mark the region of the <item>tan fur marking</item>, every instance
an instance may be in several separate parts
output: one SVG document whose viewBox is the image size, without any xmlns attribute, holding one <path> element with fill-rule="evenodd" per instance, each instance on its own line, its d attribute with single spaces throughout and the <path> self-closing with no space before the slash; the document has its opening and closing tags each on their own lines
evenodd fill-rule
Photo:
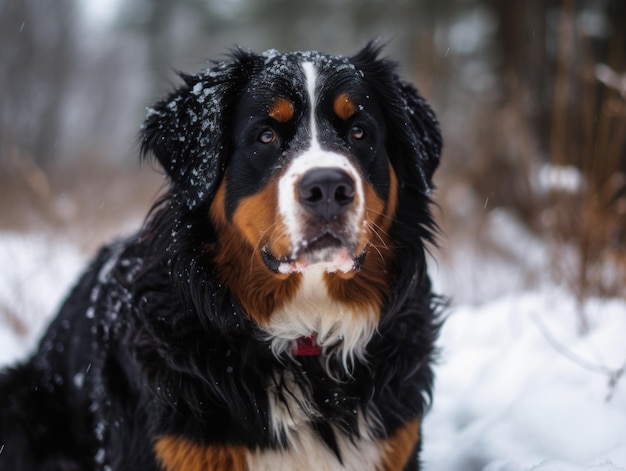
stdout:
<svg viewBox="0 0 626 471">
<path fill-rule="evenodd" d="M 270 251 L 279 256 L 287 252 L 289 242 L 287 231 L 276 213 L 277 204 L 275 184 L 269 183 L 264 190 L 241 201 L 234 213 L 232 223 L 227 220 L 224 210 L 226 183 L 222 182 L 211 205 L 210 213 L 219 234 L 219 247 L 209 247 L 220 272 L 221 279 L 234 293 L 242 305 L 248 316 L 258 323 L 266 323 L 274 311 L 294 296 L 300 282 L 300 276 L 296 275 L 290 276 L 270 273 L 261 257 L 260 248 L 271 241 Z"/>
<path fill-rule="evenodd" d="M 340 93 L 335 99 L 333 105 L 333 109 L 335 113 L 340 119 L 345 120 L 349 119 L 351 117 L 356 113 L 357 109 L 356 105 L 352 102 L 346 93 Z"/>
<path fill-rule="evenodd" d="M 165 471 L 220 471 L 224 470 L 239 471 L 248 471 L 247 456 L 247 450 L 240 446 L 201 446 L 181 438 L 165 436 L 157 439 L 154 448 L 158 460 Z"/>
<path fill-rule="evenodd" d="M 273 119 L 280 123 L 285 123 L 292 119 L 294 115 L 294 107 L 293 103 L 289 100 L 285 98 L 277 98 L 273 103 L 269 111 L 269 116 Z"/>
<path fill-rule="evenodd" d="M 403 470 L 415 449 L 415 445 L 419 442 L 419 421 L 416 419 L 409 422 L 403 427 L 398 430 L 393 436 L 388 439 L 385 445 L 386 453 L 380 468 L 381 471 L 394 471 Z"/>
<path fill-rule="evenodd" d="M 386 203 L 385 214 L 385 219 L 380 223 L 386 232 L 390 227 L 393 221 L 397 207 L 398 201 L 398 181 L 397 176 L 390 162 L 389 164 L 390 182 L 389 197 Z"/>
</svg>

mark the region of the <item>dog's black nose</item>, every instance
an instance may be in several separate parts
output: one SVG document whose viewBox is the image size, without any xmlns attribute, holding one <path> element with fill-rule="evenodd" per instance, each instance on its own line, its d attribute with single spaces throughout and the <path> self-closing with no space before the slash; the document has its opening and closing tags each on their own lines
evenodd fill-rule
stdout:
<svg viewBox="0 0 626 471">
<path fill-rule="evenodd" d="M 300 204 L 308 211 L 329 221 L 344 213 L 350 206 L 354 200 L 355 191 L 353 179 L 349 174 L 342 170 L 334 168 L 320 168 L 311 170 L 304 174 L 298 185 L 298 193 Z"/>
</svg>

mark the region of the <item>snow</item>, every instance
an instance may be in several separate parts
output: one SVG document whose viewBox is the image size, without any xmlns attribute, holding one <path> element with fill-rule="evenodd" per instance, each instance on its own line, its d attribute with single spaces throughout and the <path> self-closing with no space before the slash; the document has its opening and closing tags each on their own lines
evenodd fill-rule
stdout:
<svg viewBox="0 0 626 471">
<path fill-rule="evenodd" d="M 574 194 L 580 192 L 584 186 L 584 177 L 580 170 L 573 166 L 565 166 L 559 165 L 545 164 L 540 168 L 537 180 L 541 190 L 545 194 L 555 191 L 561 191 Z"/>
<path fill-rule="evenodd" d="M 26 356 L 27 352 L 34 348 L 43 330 L 80 274 L 87 262 L 86 258 L 76 247 L 65 240 L 39 234 L 31 235 L 0 231 L 0 364 L 10 363 Z M 16 333 L 15 323 L 19 323 L 18 333 Z M 7 317 L 15 318 L 12 322 Z"/>
<path fill-rule="evenodd" d="M 590 300 L 583 307 L 594 326 L 583 336 L 579 331 L 579 307 L 570 294 L 559 289 L 542 292 L 516 293 L 478 306 L 453 308 L 443 328 L 440 340 L 441 355 L 437 372 L 434 406 L 424 425 L 424 459 L 429 466 L 424 469 L 449 470 L 523 471 L 527 470 L 624 469 L 626 462 L 626 380 L 610 384 L 626 364 L 626 348 L 622 335 L 626 332 L 626 302 L 611 300 Z"/>
<path fill-rule="evenodd" d="M 498 279 L 500 296 L 493 288 L 485 289 L 479 298 L 459 290 L 458 303 L 450 308 L 438 342 L 439 350 L 433 407 L 424 421 L 422 458 L 425 471 L 626 471 L 626 377 L 619 376 L 626 366 L 626 301 L 613 299 L 589 299 L 581 306 L 569 292 L 541 279 L 540 288 L 529 289 L 516 281 L 508 290 L 502 288 L 505 279 L 517 279 L 513 268 L 492 263 L 492 280 Z M 8 364 L 27 355 L 88 259 L 74 245 L 62 239 L 48 236 L 0 232 L 0 364 Z M 448 276 L 453 269 L 442 265 L 434 271 L 438 289 L 454 295 L 463 275 L 475 285 L 480 281 L 465 264 L 464 270 L 454 278 Z M 499 231 L 512 231 L 508 240 L 525 241 L 521 246 L 533 248 L 532 252 L 542 254 L 537 241 L 521 237 L 517 227 L 501 215 L 492 222 Z M 19 335 L 6 318 L 6 312 L 17 313 L 28 331 Z M 452 264 L 479 262 L 478 258 L 466 253 L 450 258 Z M 582 332 L 580 318 L 584 313 L 589 330 Z M 72 381 L 79 383 L 84 379 L 77 375 Z"/>
</svg>

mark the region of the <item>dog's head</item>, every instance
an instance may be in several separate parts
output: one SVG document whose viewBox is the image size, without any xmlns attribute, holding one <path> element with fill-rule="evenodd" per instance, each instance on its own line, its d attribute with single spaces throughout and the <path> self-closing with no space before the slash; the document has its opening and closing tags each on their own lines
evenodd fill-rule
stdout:
<svg viewBox="0 0 626 471">
<path fill-rule="evenodd" d="M 207 211 L 222 244 L 216 257 L 227 283 L 235 291 L 248 312 L 262 319 L 277 308 L 277 295 L 287 299 L 297 284 L 280 282 L 299 278 L 301 274 L 314 269 L 344 280 L 355 278 L 370 258 L 368 281 L 376 277 L 376 270 L 385 270 L 385 253 L 395 243 L 388 238 L 399 205 L 414 206 L 416 214 L 423 209 L 418 202 L 401 202 L 406 195 L 422 195 L 426 205 L 441 151 L 441 138 L 435 116 L 413 87 L 399 79 L 392 62 L 379 58 L 379 49 L 370 44 L 353 57 L 338 57 L 309 52 L 282 54 L 272 50 L 259 55 L 237 50 L 232 58 L 194 76 L 184 76 L 185 85 L 150 110 L 142 133 L 142 151 L 154 153 L 171 180 L 171 196 L 184 202 L 190 211 Z M 345 288 L 337 288 L 336 299 L 356 298 Z M 371 282 L 353 285 L 352 290 L 369 290 Z"/>
</svg>

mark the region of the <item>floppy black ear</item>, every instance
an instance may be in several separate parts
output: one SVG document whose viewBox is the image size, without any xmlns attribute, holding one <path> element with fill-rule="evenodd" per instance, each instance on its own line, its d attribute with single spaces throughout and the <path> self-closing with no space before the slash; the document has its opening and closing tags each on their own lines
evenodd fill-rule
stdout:
<svg viewBox="0 0 626 471">
<path fill-rule="evenodd" d="M 442 138 L 438 121 L 433 111 L 412 85 L 402 80 L 397 74 L 395 62 L 379 58 L 381 48 L 371 41 L 367 46 L 351 59 L 355 66 L 362 71 L 372 93 L 377 94 L 379 101 L 382 105 L 388 128 L 388 146 L 390 159 L 402 186 L 416 187 L 421 192 L 428 193 L 433 188 L 432 177 L 440 161 L 442 146 Z"/>
<path fill-rule="evenodd" d="M 142 158 L 151 155 L 155 157 L 169 177 L 172 193 L 183 200 L 191 210 L 204 201 L 210 200 L 214 195 L 227 163 L 230 145 L 230 134 L 236 98 L 249 75 L 247 71 L 258 57 L 252 54 L 237 50 L 229 61 L 220 62 L 196 75 L 179 74 L 185 84 L 149 109 L 140 133 Z"/>
</svg>

